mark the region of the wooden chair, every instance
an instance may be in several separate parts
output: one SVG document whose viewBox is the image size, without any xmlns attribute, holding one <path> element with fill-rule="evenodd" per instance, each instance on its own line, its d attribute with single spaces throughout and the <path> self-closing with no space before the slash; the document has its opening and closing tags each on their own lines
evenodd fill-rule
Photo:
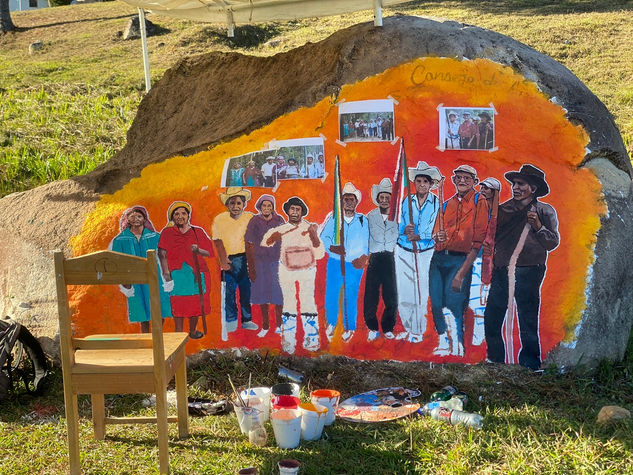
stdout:
<svg viewBox="0 0 633 475">
<path fill-rule="evenodd" d="M 178 422 L 179 437 L 188 436 L 188 419 L 185 346 L 188 339 L 187 333 L 163 333 L 156 259 L 156 250 L 147 252 L 147 259 L 110 251 L 102 251 L 66 260 L 60 250 L 54 253 L 60 328 L 60 344 L 71 475 L 81 473 L 80 462 L 77 394 L 91 394 L 94 439 L 105 439 L 105 424 L 140 423 L 156 423 L 158 427 L 158 438 L 160 473 L 169 473 L 168 434 L 168 422 Z M 78 338 L 72 336 L 70 310 L 68 304 L 67 285 L 103 285 L 107 284 L 148 284 L 150 293 L 151 334 L 107 334 Z M 154 393 L 156 397 L 156 417 L 105 417 L 104 394 L 123 394 L 127 393 Z M 166 386 L 175 374 L 177 401 L 177 417 L 167 417 Z M 100 309 L 94 309 L 97 315 Z"/>
</svg>

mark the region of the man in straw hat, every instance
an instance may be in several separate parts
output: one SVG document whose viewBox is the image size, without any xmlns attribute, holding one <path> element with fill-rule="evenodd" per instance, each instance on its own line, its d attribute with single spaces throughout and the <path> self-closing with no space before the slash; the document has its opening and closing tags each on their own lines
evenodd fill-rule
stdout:
<svg viewBox="0 0 633 475">
<path fill-rule="evenodd" d="M 432 232 L 439 208 L 438 198 L 429 191 L 436 188 L 442 177 L 439 169 L 420 160 L 415 168 L 408 168 L 409 179 L 413 182 L 416 193 L 402 202 L 399 223 L 399 236 L 394 254 L 397 286 L 398 308 L 402 324 L 405 331 L 398 334 L 395 339 L 406 339 L 413 343 L 421 343 L 428 323 L 426 318 L 429 293 L 428 272 L 434 244 Z"/>
<path fill-rule="evenodd" d="M 237 330 L 238 309 L 236 299 L 236 292 L 238 288 L 241 311 L 241 327 L 248 330 L 257 330 L 258 326 L 252 321 L 250 297 L 251 291 L 251 283 L 249 279 L 244 237 L 249 223 L 254 214 L 244 211 L 246 203 L 251 197 L 251 192 L 241 187 L 229 187 L 225 192 L 220 194 L 220 199 L 228 210 L 215 217 L 211 228 L 213 240 L 217 250 L 222 271 L 222 279 L 224 286 L 223 313 L 225 320 L 227 333 Z"/>
<path fill-rule="evenodd" d="M 334 245 L 335 234 L 339 231 L 335 228 L 333 216 L 329 215 L 321 233 L 321 238 L 328 254 L 325 305 L 325 314 L 328 325 L 326 331 L 327 338 L 331 341 L 334 335 L 339 316 L 341 288 L 343 291 L 343 340 L 348 341 L 352 338 L 356 329 L 357 311 L 357 297 L 363 272 L 368 259 L 369 227 L 367 220 L 364 215 L 356 212 L 356 208 L 361 199 L 361 193 L 351 182 L 347 182 L 342 189 L 341 196 L 343 212 L 343 234 L 344 242 L 340 245 Z M 343 258 L 344 269 L 342 267 Z"/>
<path fill-rule="evenodd" d="M 300 308 L 304 334 L 303 347 L 309 351 L 317 351 L 320 345 L 319 340 L 319 326 L 315 295 L 316 262 L 324 256 L 323 244 L 319 238 L 317 225 L 307 222 L 304 218 L 308 213 L 308 207 L 302 199 L 295 196 L 287 200 L 282 207 L 288 218 L 288 222 L 270 230 L 263 236 L 261 245 L 265 247 L 272 247 L 280 244 L 280 260 L 278 270 L 279 280 L 283 296 L 283 306 L 281 336 L 283 350 L 292 355 L 295 351 L 298 308 Z M 299 289 L 297 302 L 297 284 Z"/>
<path fill-rule="evenodd" d="M 199 227 L 191 225 L 190 221 L 192 209 L 190 204 L 182 201 L 174 201 L 167 210 L 168 224 L 161 232 L 158 244 L 158 253 L 164 280 L 168 290 L 171 289 L 170 299 L 176 332 L 183 331 L 185 317 L 189 320 L 189 338 L 198 339 L 204 335 L 196 329 L 198 320 L 200 316 L 204 318 L 210 311 L 210 273 L 205 259 L 199 257 L 212 257 L 213 251 L 211 241 L 204 230 Z"/>
<path fill-rule="evenodd" d="M 394 256 L 393 251 L 398 238 L 398 226 L 396 222 L 388 220 L 392 190 L 392 182 L 387 178 L 383 178 L 379 184 L 373 185 L 371 190 L 372 200 L 377 207 L 368 213 L 367 218 L 369 225 L 369 263 L 367 268 L 364 297 L 364 320 L 369 330 L 368 341 L 376 340 L 379 336 L 379 330 L 377 316 L 377 310 L 381 289 L 384 309 L 381 321 L 382 330 L 386 338 L 390 339 L 394 338 L 393 330 L 395 325 L 397 308 L 397 297 Z"/>
<path fill-rule="evenodd" d="M 463 317 L 469 301 L 473 262 L 482 246 L 486 234 L 489 218 L 487 201 L 479 198 L 474 188 L 478 181 L 476 169 L 468 165 L 460 165 L 453 172 L 452 181 L 457 192 L 442 205 L 442 210 L 434 228 L 435 249 L 432 256 L 429 274 L 431 305 L 434 323 L 439 340 L 433 354 L 440 356 L 452 355 L 462 357 L 464 353 L 464 332 Z M 448 309 L 450 316 L 445 319 L 444 308 Z"/>
<path fill-rule="evenodd" d="M 499 206 L 497 231 L 494 249 L 493 268 L 491 287 L 485 312 L 485 332 L 488 349 L 488 359 L 493 362 L 505 362 L 504 342 L 501 331 L 507 311 L 509 319 L 514 319 L 514 312 L 512 308 L 508 309 L 510 303 L 516 303 L 520 333 L 521 349 L 518 356 L 519 364 L 532 369 L 540 369 L 541 362 L 539 330 L 540 289 L 545 274 L 547 255 L 559 245 L 558 223 L 556 211 L 551 205 L 541 202 L 538 198 L 547 195 L 549 191 L 544 172 L 531 164 L 523 164 L 519 171 L 506 172 L 505 179 L 512 183 L 512 198 Z M 514 347 L 509 349 L 509 363 L 514 361 Z M 514 289 L 513 296 L 509 290 Z"/>
</svg>

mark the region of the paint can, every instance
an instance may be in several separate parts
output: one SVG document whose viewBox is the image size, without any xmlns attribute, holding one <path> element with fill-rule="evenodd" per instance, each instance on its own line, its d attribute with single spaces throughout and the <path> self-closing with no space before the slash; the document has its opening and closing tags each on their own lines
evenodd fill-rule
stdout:
<svg viewBox="0 0 633 475">
<path fill-rule="evenodd" d="M 324 406 L 328 408 L 325 421 L 325 425 L 331 425 L 335 421 L 340 395 L 339 391 L 328 389 L 320 389 L 311 392 L 310 397 L 311 402 L 317 404 Z"/>
<path fill-rule="evenodd" d="M 262 414 L 260 422 L 263 423 L 269 420 L 270 407 L 271 393 L 271 388 L 267 387 L 254 387 L 249 389 L 244 389 L 240 392 L 240 396 L 245 400 L 250 397 L 259 397 L 262 401 Z"/>
<path fill-rule="evenodd" d="M 271 401 L 272 405 L 272 410 L 273 412 L 284 409 L 297 409 L 301 402 L 299 398 L 294 396 L 284 395 L 273 397 Z"/>
<path fill-rule="evenodd" d="M 303 382 L 304 376 L 302 373 L 292 370 L 283 366 L 280 366 L 278 372 L 278 376 L 289 380 L 293 382 L 301 384 Z"/>
<path fill-rule="evenodd" d="M 300 466 L 300 462 L 294 459 L 285 459 L 278 462 L 278 466 L 280 475 L 293 475 L 298 473 Z"/>
<path fill-rule="evenodd" d="M 289 395 L 299 397 L 300 393 L 300 388 L 299 384 L 295 383 L 279 383 L 274 385 L 273 384 L 271 391 L 273 396 L 285 395 Z"/>
<path fill-rule="evenodd" d="M 234 409 L 242 434 L 248 434 L 253 424 L 253 420 L 257 419 L 260 425 L 264 425 L 262 402 L 261 398 L 255 397 L 249 397 L 244 401 L 248 406 L 242 406 L 239 400 L 233 402 Z"/>
<path fill-rule="evenodd" d="M 311 403 L 302 403 L 299 407 L 302 415 L 301 428 L 301 438 L 305 440 L 316 440 L 320 439 L 324 427 L 328 409 L 327 407 Z"/>
<path fill-rule="evenodd" d="M 271 414 L 271 421 L 276 442 L 279 448 L 290 449 L 295 448 L 299 445 L 301 430 L 301 412 L 297 409 L 282 409 Z"/>
</svg>

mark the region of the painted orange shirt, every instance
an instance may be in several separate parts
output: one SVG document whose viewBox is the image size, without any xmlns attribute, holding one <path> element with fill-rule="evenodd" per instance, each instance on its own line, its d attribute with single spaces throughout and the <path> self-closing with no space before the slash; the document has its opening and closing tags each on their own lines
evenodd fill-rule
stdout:
<svg viewBox="0 0 633 475">
<path fill-rule="evenodd" d="M 467 253 L 472 249 L 480 249 L 486 234 L 489 217 L 489 210 L 487 202 L 483 196 L 479 195 L 475 205 L 475 193 L 473 189 L 460 199 L 455 195 L 445 202 L 444 209 L 444 228 L 447 234 L 447 241 L 442 243 L 436 242 L 435 249 Z M 434 234 L 439 231 L 439 216 L 435 223 Z"/>
</svg>

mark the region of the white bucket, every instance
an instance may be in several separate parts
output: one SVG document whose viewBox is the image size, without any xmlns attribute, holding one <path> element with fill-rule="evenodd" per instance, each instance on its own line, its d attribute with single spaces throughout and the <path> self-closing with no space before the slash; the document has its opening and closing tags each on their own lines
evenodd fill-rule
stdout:
<svg viewBox="0 0 633 475">
<path fill-rule="evenodd" d="M 245 407 L 241 406 L 240 400 L 232 402 L 242 434 L 248 434 L 251 428 L 254 417 L 258 418 L 260 425 L 264 425 L 263 414 L 263 404 L 261 398 L 255 397 L 249 397 L 243 401 L 249 405 Z"/>
<path fill-rule="evenodd" d="M 299 445 L 301 432 L 301 412 L 297 409 L 282 409 L 271 414 L 271 421 L 277 445 L 281 448 L 286 449 L 290 449 L 295 448 Z"/>
<path fill-rule="evenodd" d="M 255 388 L 245 389 L 240 392 L 240 396 L 244 399 L 248 397 L 259 397 L 262 401 L 262 408 L 261 406 L 262 414 L 260 419 L 260 423 L 262 423 L 269 420 L 271 392 L 271 388 L 267 387 L 253 387 Z"/>
<path fill-rule="evenodd" d="M 325 421 L 325 425 L 331 425 L 335 421 L 340 395 L 339 391 L 326 389 L 311 391 L 311 402 L 328 408 L 328 410 Z"/>
<path fill-rule="evenodd" d="M 305 440 L 316 440 L 321 437 L 328 411 L 327 407 L 311 403 L 302 403 L 300 406 L 300 410 L 302 414 L 301 427 L 301 438 Z"/>
</svg>

